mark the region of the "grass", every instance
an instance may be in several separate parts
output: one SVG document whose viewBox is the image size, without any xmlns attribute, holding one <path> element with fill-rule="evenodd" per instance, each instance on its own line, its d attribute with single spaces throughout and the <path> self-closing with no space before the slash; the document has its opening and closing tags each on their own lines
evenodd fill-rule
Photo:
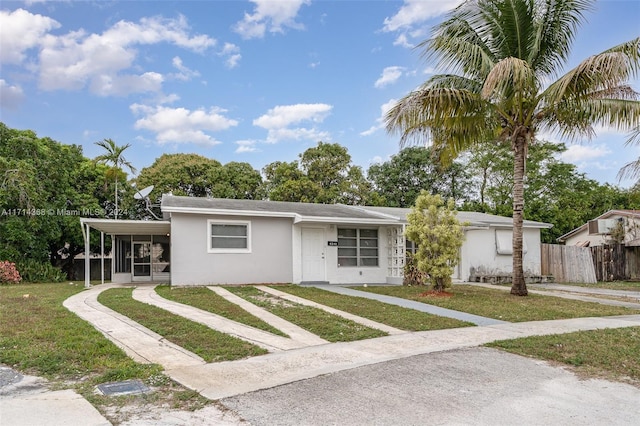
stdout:
<svg viewBox="0 0 640 426">
<path fill-rule="evenodd" d="M 426 291 L 425 287 L 392 286 L 357 288 L 359 290 L 398 297 L 491 318 L 512 322 L 564 319 L 571 318 L 637 314 L 638 310 L 621 307 L 608 306 L 600 304 L 532 294 L 526 297 L 510 296 L 509 291 L 464 285 L 455 285 L 449 291 L 454 294 L 451 298 L 420 296 Z"/>
<path fill-rule="evenodd" d="M 590 331 L 583 331 L 565 334 L 545 336 L 538 336 L 493 342 L 485 346 L 499 348 L 514 353 L 559 363 L 573 367 L 577 374 L 589 377 L 598 377 L 607 379 L 625 381 L 640 386 L 640 327 L 628 327 L 630 328 L 609 329 Z"/>
<path fill-rule="evenodd" d="M 102 292 L 98 297 L 98 301 L 108 307 L 128 317 L 164 337 L 168 340 L 200 356 L 207 362 L 215 362 L 241 359 L 251 356 L 261 355 L 267 353 L 265 349 L 231 336 L 212 329 L 202 324 L 197 323 L 154 306 L 132 300 L 132 288 L 114 288 Z"/>
<path fill-rule="evenodd" d="M 388 333 L 371 328 L 362 325 L 319 309 L 292 303 L 268 294 L 250 286 L 224 287 L 233 293 L 306 330 L 330 342 L 350 341 L 384 336 Z"/>
<path fill-rule="evenodd" d="M 58 389 L 74 388 L 113 422 L 118 423 L 120 419 L 109 414 L 110 407 L 137 404 L 167 405 L 184 409 L 195 409 L 209 403 L 206 399 L 177 384 L 162 373 L 162 367 L 156 364 L 138 364 L 130 358 L 119 348 L 89 324 L 62 306 L 65 299 L 83 290 L 83 284 L 53 283 L 0 286 L 0 362 L 23 373 L 43 377 L 49 380 L 52 387 Z M 98 395 L 93 391 L 96 385 L 103 383 L 137 378 L 154 389 L 154 393 L 131 396 L 111 397 Z"/>
<path fill-rule="evenodd" d="M 411 331 L 421 331 L 473 326 L 473 324 L 450 318 L 442 317 L 361 297 L 347 296 L 312 287 L 303 287 L 296 285 L 275 286 L 276 289 L 331 307 L 400 329 Z"/>
<path fill-rule="evenodd" d="M 155 290 L 161 296 L 168 299 L 195 307 L 256 328 L 281 336 L 288 337 L 286 334 L 262 320 L 256 317 L 235 304 L 229 301 L 210 290 L 204 287 L 188 288 L 173 288 L 169 286 L 158 286 Z"/>
</svg>

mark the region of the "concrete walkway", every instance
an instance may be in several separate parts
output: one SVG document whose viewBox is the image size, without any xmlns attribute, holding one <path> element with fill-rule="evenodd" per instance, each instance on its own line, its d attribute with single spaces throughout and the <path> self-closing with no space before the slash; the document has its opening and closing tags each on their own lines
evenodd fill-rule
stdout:
<svg viewBox="0 0 640 426">
<path fill-rule="evenodd" d="M 609 299 L 597 296 L 613 296 L 622 298 L 633 297 L 628 294 L 634 295 L 638 292 L 631 292 L 619 290 L 588 288 L 567 285 L 549 284 L 527 284 L 528 293 L 534 294 L 559 297 L 574 300 L 596 303 L 613 306 L 624 307 L 635 309 L 640 309 L 640 303 Z M 483 283 L 460 283 L 463 284 L 505 291 L 510 291 L 510 287 Z M 536 288 L 546 288 L 546 290 L 536 290 Z M 583 293 L 581 294 L 571 294 L 573 293 Z"/>
<path fill-rule="evenodd" d="M 452 318 L 482 326 L 501 324 L 505 324 L 505 321 L 493 319 L 440 307 L 406 299 L 362 291 L 337 285 L 314 285 L 314 287 L 340 294 L 351 296 L 367 298 L 394 305 L 412 309 L 427 313 L 444 317 Z"/>
</svg>

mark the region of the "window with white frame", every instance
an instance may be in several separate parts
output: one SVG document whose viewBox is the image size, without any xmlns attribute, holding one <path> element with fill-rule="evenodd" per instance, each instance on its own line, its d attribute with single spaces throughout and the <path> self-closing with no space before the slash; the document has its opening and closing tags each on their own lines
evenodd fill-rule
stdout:
<svg viewBox="0 0 640 426">
<path fill-rule="evenodd" d="M 251 252 L 251 231 L 250 222 L 246 221 L 236 221 L 208 220 L 208 251 L 211 253 L 247 253 Z"/>
<path fill-rule="evenodd" d="M 378 229 L 343 228 L 338 228 L 338 266 L 343 267 L 378 266 L 379 257 L 378 248 Z"/>
</svg>

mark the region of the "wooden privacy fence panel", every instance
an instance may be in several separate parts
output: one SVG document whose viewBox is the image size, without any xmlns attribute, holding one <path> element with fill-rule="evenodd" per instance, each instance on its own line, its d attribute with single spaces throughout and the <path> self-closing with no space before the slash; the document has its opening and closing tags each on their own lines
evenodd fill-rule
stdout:
<svg viewBox="0 0 640 426">
<path fill-rule="evenodd" d="M 576 283 L 587 283 L 592 284 L 597 282 L 593 259 L 589 248 L 549 244 L 541 244 L 541 275 L 552 275 L 555 282 Z"/>
<path fill-rule="evenodd" d="M 623 244 L 606 245 L 590 247 L 595 267 L 596 275 L 598 281 L 612 281 L 625 280 L 629 278 L 629 274 L 627 271 L 627 250 Z M 629 258 L 634 257 L 630 254 Z"/>
</svg>

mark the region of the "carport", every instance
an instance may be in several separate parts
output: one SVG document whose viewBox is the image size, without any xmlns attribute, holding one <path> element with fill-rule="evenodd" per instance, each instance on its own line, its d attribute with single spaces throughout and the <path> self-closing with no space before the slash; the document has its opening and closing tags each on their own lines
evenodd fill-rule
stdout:
<svg viewBox="0 0 640 426">
<path fill-rule="evenodd" d="M 170 257 L 171 250 L 170 233 L 171 227 L 169 221 L 121 220 L 85 218 L 80 218 L 85 246 L 85 287 L 90 287 L 90 259 L 91 255 L 90 244 L 90 232 L 93 228 L 101 233 L 100 239 L 102 266 L 104 271 L 104 234 L 111 236 L 112 246 L 112 282 L 119 282 L 126 283 L 139 281 L 156 282 L 170 282 Z"/>
</svg>

